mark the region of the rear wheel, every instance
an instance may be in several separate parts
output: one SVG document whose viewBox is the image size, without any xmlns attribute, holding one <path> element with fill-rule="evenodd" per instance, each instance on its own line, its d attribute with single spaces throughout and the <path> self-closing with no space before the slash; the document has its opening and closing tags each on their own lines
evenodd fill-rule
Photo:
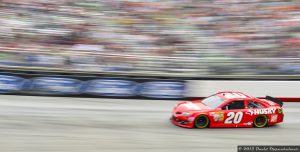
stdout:
<svg viewBox="0 0 300 152">
<path fill-rule="evenodd" d="M 268 122 L 268 119 L 266 115 L 258 115 L 254 120 L 254 127 L 261 128 L 266 126 Z"/>
<path fill-rule="evenodd" d="M 202 128 L 200 129 L 208 127 L 209 123 L 209 118 L 205 115 L 199 115 L 195 120 L 195 127 L 198 128 Z"/>
</svg>

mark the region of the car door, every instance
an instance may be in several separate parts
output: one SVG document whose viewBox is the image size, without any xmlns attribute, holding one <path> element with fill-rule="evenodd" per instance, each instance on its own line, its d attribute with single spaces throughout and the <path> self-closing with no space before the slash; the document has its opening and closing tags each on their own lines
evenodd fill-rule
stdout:
<svg viewBox="0 0 300 152">
<path fill-rule="evenodd" d="M 229 102 L 221 108 L 224 114 L 224 118 L 223 127 L 251 127 L 251 125 L 249 122 L 249 117 L 250 116 L 246 115 L 247 110 L 245 105 L 247 101 L 243 100 L 235 100 Z"/>
</svg>

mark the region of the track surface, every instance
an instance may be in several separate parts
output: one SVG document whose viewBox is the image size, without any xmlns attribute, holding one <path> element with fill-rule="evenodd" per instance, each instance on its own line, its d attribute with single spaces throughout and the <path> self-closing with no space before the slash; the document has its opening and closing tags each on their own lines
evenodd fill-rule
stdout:
<svg viewBox="0 0 300 152">
<path fill-rule="evenodd" d="M 14 96 L 0 95 L 0 152 L 113 152 L 117 151 L 124 152 L 174 152 L 227 151 L 237 151 L 237 145 L 247 145 L 251 144 L 270 145 L 295 145 L 300 144 L 300 103 L 284 103 L 285 122 L 276 126 L 265 128 L 247 128 L 211 129 L 186 129 L 175 126 L 169 122 L 169 118 L 172 107 L 179 101 L 167 101 L 111 99 L 84 98 L 48 97 Z"/>
</svg>

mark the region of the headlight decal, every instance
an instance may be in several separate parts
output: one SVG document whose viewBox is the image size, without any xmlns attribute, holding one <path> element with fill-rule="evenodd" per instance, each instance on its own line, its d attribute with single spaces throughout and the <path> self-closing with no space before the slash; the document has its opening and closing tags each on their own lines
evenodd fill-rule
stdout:
<svg viewBox="0 0 300 152">
<path fill-rule="evenodd" d="M 190 113 L 186 112 L 182 112 L 182 115 L 185 116 L 190 116 Z"/>
</svg>

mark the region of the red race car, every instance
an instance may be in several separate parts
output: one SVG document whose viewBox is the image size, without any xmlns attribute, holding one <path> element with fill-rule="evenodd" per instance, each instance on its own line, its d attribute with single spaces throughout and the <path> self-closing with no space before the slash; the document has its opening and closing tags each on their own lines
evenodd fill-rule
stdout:
<svg viewBox="0 0 300 152">
<path fill-rule="evenodd" d="M 283 103 L 270 96 L 266 96 L 266 99 L 261 99 L 255 98 L 240 92 L 220 92 L 202 100 L 190 101 L 178 103 L 174 108 L 172 114 L 171 121 L 176 125 L 187 128 L 193 128 L 222 127 L 257 127 L 259 128 L 276 124 L 282 122 L 284 115 L 282 109 Z"/>
</svg>

